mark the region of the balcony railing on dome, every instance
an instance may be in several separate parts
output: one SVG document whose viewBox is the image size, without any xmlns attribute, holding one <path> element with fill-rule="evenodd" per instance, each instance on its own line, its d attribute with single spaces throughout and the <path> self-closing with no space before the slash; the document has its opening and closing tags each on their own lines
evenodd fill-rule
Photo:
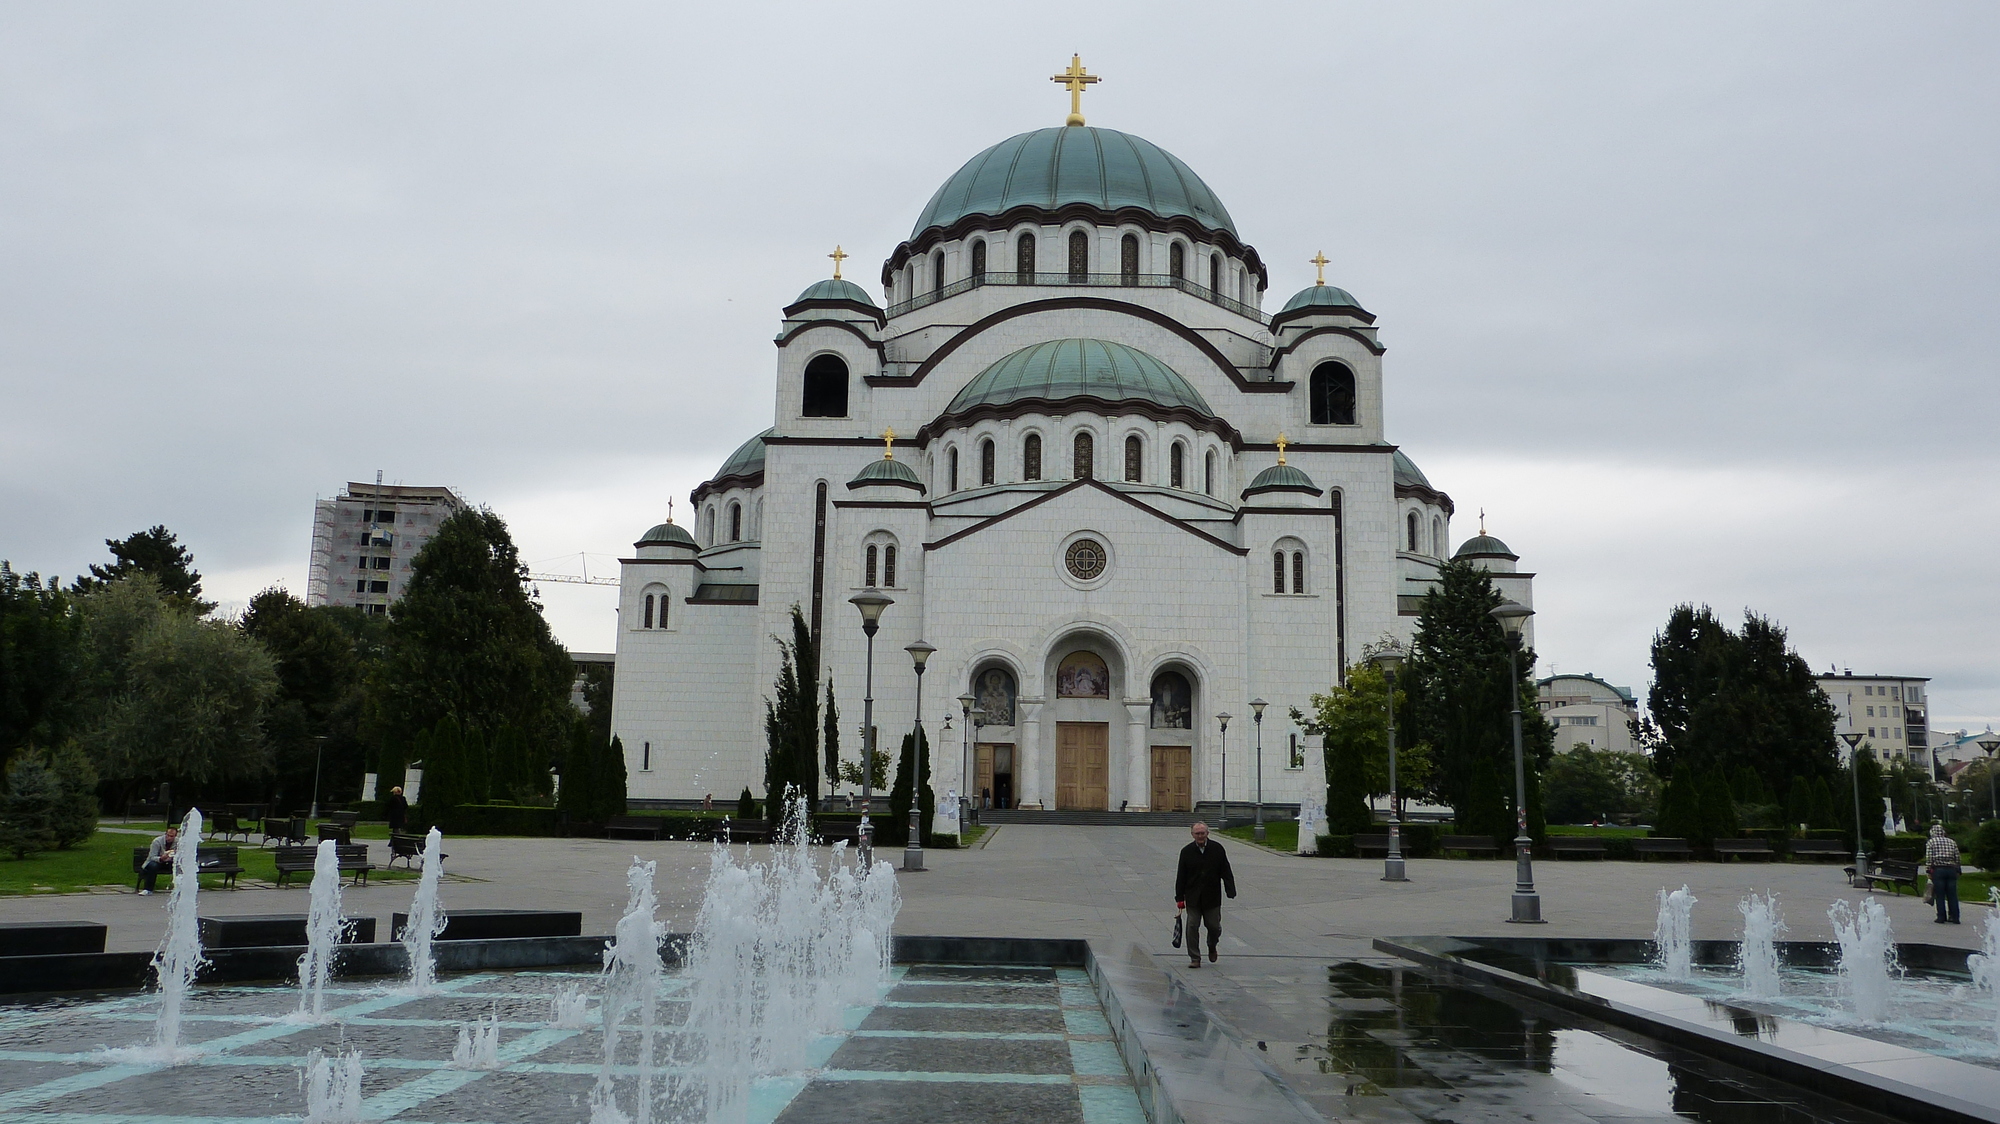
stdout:
<svg viewBox="0 0 2000 1124">
<path fill-rule="evenodd" d="M 892 318 L 983 286 L 1020 286 L 1177 289 L 1262 324 L 1268 324 L 1269 318 L 1257 307 L 1233 299 L 1184 278 L 1168 274 L 1088 274 L 1038 272 L 1032 274 L 1007 271 L 987 273 L 959 279 L 934 290 L 891 305 L 885 314 Z"/>
</svg>

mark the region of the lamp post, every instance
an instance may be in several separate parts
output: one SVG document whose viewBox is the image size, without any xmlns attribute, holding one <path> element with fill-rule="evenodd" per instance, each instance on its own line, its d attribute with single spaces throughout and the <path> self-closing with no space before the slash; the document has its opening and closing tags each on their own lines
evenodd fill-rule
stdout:
<svg viewBox="0 0 2000 1124">
<path fill-rule="evenodd" d="M 958 815 L 961 847 L 965 846 L 965 835 L 969 820 L 970 799 L 969 792 L 973 782 L 971 760 L 971 751 L 973 727 L 972 708 L 975 700 L 972 695 L 966 694 L 958 697 L 962 712 L 962 765 Z"/>
<path fill-rule="evenodd" d="M 1840 734 L 1850 749 L 1850 787 L 1853 794 L 1856 834 L 1856 870 L 1858 875 L 1864 876 L 1868 873 L 1865 840 L 1862 827 L 1858 764 L 1859 758 L 1858 746 L 1864 736 L 1858 730 Z"/>
<path fill-rule="evenodd" d="M 312 801 L 311 805 L 310 818 L 316 821 L 320 818 L 319 794 L 321 767 L 325 742 L 329 739 L 325 736 L 315 736 L 316 750 L 315 775 Z"/>
<path fill-rule="evenodd" d="M 907 872 L 924 871 L 921 843 L 922 790 L 925 786 L 924 774 L 927 755 L 921 720 L 921 682 L 928 658 L 937 649 L 920 639 L 905 648 L 913 660 L 916 682 L 915 723 L 912 736 L 912 759 L 910 763 L 911 797 L 908 833 L 903 870 Z"/>
<path fill-rule="evenodd" d="M 1995 752 L 2000 749 L 2000 738 L 1989 731 L 1987 735 L 1979 739 L 1975 743 L 1987 754 L 1988 760 L 1989 796 L 1991 818 L 2000 818 L 2000 797 L 1995 797 L 1994 776 Z"/>
<path fill-rule="evenodd" d="M 863 788 L 861 814 L 857 837 L 863 873 L 872 867 L 872 829 L 869 819 L 876 734 L 872 716 L 872 677 L 873 643 L 883 611 L 894 602 L 891 598 L 872 588 L 849 599 L 860 612 L 864 634 L 867 638 L 863 728 Z"/>
<path fill-rule="evenodd" d="M 1227 796 L 1226 745 L 1226 734 L 1228 723 L 1234 716 L 1226 712 L 1221 712 L 1216 715 L 1220 728 L 1220 741 L 1219 746 L 1221 773 L 1221 800 L 1222 810 L 1220 827 L 1226 828 L 1228 816 Z"/>
<path fill-rule="evenodd" d="M 1255 824 L 1253 830 L 1253 839 L 1260 843 L 1265 841 L 1266 834 L 1262 793 L 1261 748 L 1261 724 L 1265 708 L 1268 704 L 1260 697 L 1250 703 L 1256 728 L 1256 793 Z"/>
<path fill-rule="evenodd" d="M 1505 630 L 1509 650 L 1511 722 L 1517 795 L 1517 835 L 1515 841 L 1517 861 L 1517 882 L 1512 898 L 1511 923 L 1542 923 L 1539 897 L 1533 882 L 1532 857 L 1532 839 L 1528 836 L 1518 665 L 1524 627 L 1533 610 L 1515 601 L 1507 600 L 1490 611 Z"/>
<path fill-rule="evenodd" d="M 1387 687 L 1387 741 L 1389 773 L 1388 848 L 1382 881 L 1407 882 L 1404 858 L 1400 849 L 1400 832 L 1398 766 L 1394 703 L 1396 676 L 1404 658 L 1402 648 L 1392 643 L 1373 655 L 1370 659 L 1383 673 Z"/>
</svg>

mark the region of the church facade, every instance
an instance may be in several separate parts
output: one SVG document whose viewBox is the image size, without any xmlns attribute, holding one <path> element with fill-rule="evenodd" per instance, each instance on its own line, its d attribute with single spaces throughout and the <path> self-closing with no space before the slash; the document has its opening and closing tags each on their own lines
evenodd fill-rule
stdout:
<svg viewBox="0 0 2000 1124">
<path fill-rule="evenodd" d="M 841 709 L 843 758 L 859 761 L 867 646 L 852 597 L 871 589 L 891 598 L 874 645 L 872 689 L 880 746 L 893 752 L 922 713 L 941 810 L 958 790 L 1007 807 L 1180 810 L 1216 801 L 1316 802 L 1322 789 L 1312 747 L 1290 716 L 1384 637 L 1408 642 L 1417 602 L 1447 552 L 1455 506 L 1388 439 L 1383 407 L 1384 349 L 1375 318 L 1351 294 L 1322 280 L 1266 313 L 1267 265 L 1213 192 L 1185 163 L 1144 138 L 1086 125 L 1074 111 L 1068 124 L 1019 134 L 979 153 L 946 180 L 880 270 L 883 303 L 836 270 L 785 307 L 776 336 L 776 415 L 694 492 L 692 520 L 652 527 L 623 561 L 613 726 L 624 742 L 633 799 L 733 798 L 745 785 L 763 796 L 764 715 L 796 604 L 810 623 Z M 1491 568 L 1507 595 L 1531 605 L 1530 580 L 1503 543 L 1481 533 L 1460 550 Z M 920 677 L 904 648 L 922 641 L 936 649 Z"/>
</svg>

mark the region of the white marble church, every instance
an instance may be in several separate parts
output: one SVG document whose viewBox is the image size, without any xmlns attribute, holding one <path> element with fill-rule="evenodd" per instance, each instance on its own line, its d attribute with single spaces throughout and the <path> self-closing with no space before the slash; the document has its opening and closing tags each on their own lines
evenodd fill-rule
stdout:
<svg viewBox="0 0 2000 1124">
<path fill-rule="evenodd" d="M 1068 124 L 1022 133 L 979 152 L 943 182 L 880 272 L 886 307 L 836 269 L 786 306 L 777 332 L 775 417 L 693 492 L 692 522 L 652 527 L 623 562 L 613 726 L 626 750 L 632 799 L 733 798 L 746 784 L 762 798 L 765 712 L 794 604 L 812 624 L 841 709 L 843 757 L 859 759 L 866 642 L 852 597 L 872 588 L 892 598 L 875 641 L 874 712 L 883 747 L 892 750 L 917 719 L 919 681 L 940 809 L 961 788 L 1008 808 L 1175 810 L 1255 798 L 1260 772 L 1252 700 L 1263 699 L 1262 796 L 1273 803 L 1317 802 L 1317 757 L 1289 717 L 1383 636 L 1408 641 L 1419 600 L 1449 546 L 1454 505 L 1386 438 L 1380 330 L 1355 296 L 1322 280 L 1266 313 L 1267 266 L 1207 184 L 1182 161 L 1145 138 L 1084 124 L 1073 97 L 1089 77 L 1072 63 Z M 1481 533 L 1457 549 L 1493 569 L 1507 595 L 1531 605 L 1530 581 L 1504 543 Z M 936 648 L 920 681 L 904 648 L 921 640 Z M 957 700 L 970 694 L 984 721 L 968 724 Z"/>
</svg>

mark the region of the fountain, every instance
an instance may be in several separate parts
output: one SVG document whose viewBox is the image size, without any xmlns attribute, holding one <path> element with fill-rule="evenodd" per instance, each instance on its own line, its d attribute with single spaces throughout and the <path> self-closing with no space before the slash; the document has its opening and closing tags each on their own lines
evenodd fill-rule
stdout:
<svg viewBox="0 0 2000 1124">
<path fill-rule="evenodd" d="M 1776 998 L 1781 990 L 1776 937 L 1787 929 L 1779 914 L 1776 894 L 1767 892 L 1763 897 L 1753 893 L 1739 902 L 1737 908 L 1743 919 L 1743 932 L 1738 951 L 1738 965 L 1744 993 L 1761 998 Z"/>
<path fill-rule="evenodd" d="M 307 1067 L 300 1077 L 307 1104 L 305 1124 L 357 1124 L 361 1119 L 361 1056 L 358 1050 L 329 1058 L 316 1046 L 307 1054 Z"/>
<path fill-rule="evenodd" d="M 1857 910 L 1844 900 L 1835 902 L 1827 913 L 1840 949 L 1837 970 L 1841 990 L 1854 1017 L 1865 1022 L 1877 1023 L 1885 1021 L 1888 1015 L 1892 976 L 1899 970 L 1889 918 L 1880 903 L 1869 897 Z"/>
<path fill-rule="evenodd" d="M 307 952 L 299 959 L 300 1001 L 296 1016 L 307 1021 L 317 1022 L 325 1019 L 324 1004 L 326 986 L 332 979 L 335 957 L 349 924 L 342 914 L 340 874 L 335 841 L 328 839 L 318 843 L 311 889 L 311 901 L 307 923 Z"/>
<path fill-rule="evenodd" d="M 1698 900 L 1685 885 L 1678 890 L 1670 892 L 1663 887 L 1659 892 L 1659 907 L 1654 938 L 1654 966 L 1673 980 L 1687 980 L 1692 972 L 1691 910 Z"/>
<path fill-rule="evenodd" d="M 433 941 L 444 929 L 448 919 L 438 899 L 438 885 L 441 873 L 441 831 L 433 826 L 427 834 L 423 851 L 420 877 L 401 938 L 407 952 L 410 973 L 407 988 L 417 994 L 429 993 L 436 989 L 436 964 Z"/>
<path fill-rule="evenodd" d="M 497 1005 L 492 1013 L 479 1019 L 473 1024 L 461 1024 L 457 1043 L 453 1051 L 452 1064 L 454 1068 L 489 1070 L 498 1068 L 499 1020 Z"/>
<path fill-rule="evenodd" d="M 174 1064 L 192 1058 L 198 1051 L 180 1046 L 183 1009 L 189 988 L 205 962 L 200 941 L 197 900 L 199 863 L 198 856 L 203 819 L 199 809 L 190 809 L 182 822 L 174 855 L 172 889 L 168 904 L 168 925 L 152 962 L 161 989 L 162 1005 L 151 1054 L 155 1059 Z"/>
<path fill-rule="evenodd" d="M 1989 891 L 1994 911 L 1985 918 L 1982 937 L 1982 951 L 1968 958 L 1968 967 L 1971 973 L 1974 990 L 1982 993 L 1994 1007 L 1993 1030 L 1996 1049 L 2000 1049 L 2000 887 Z"/>
<path fill-rule="evenodd" d="M 589 1026 L 589 1011 L 588 998 L 579 985 L 566 985 L 558 988 L 551 998 L 551 1013 L 549 1023 L 550 1027 L 566 1029 L 579 1029 Z"/>
<path fill-rule="evenodd" d="M 647 1124 L 651 1119 L 653 1092 L 652 1083 L 659 984 L 662 973 L 660 946 L 664 938 L 664 927 L 656 920 L 655 862 L 634 859 L 627 872 L 628 904 L 604 953 L 604 985 L 600 1007 L 603 1029 L 603 1063 L 591 1096 L 592 1124 Z M 620 1026 L 628 1009 L 636 1009 L 639 1019 L 638 1069 L 633 1112 L 629 1117 L 618 1109 L 613 1079 Z M 726 852 L 726 843 L 717 849 Z"/>
</svg>

